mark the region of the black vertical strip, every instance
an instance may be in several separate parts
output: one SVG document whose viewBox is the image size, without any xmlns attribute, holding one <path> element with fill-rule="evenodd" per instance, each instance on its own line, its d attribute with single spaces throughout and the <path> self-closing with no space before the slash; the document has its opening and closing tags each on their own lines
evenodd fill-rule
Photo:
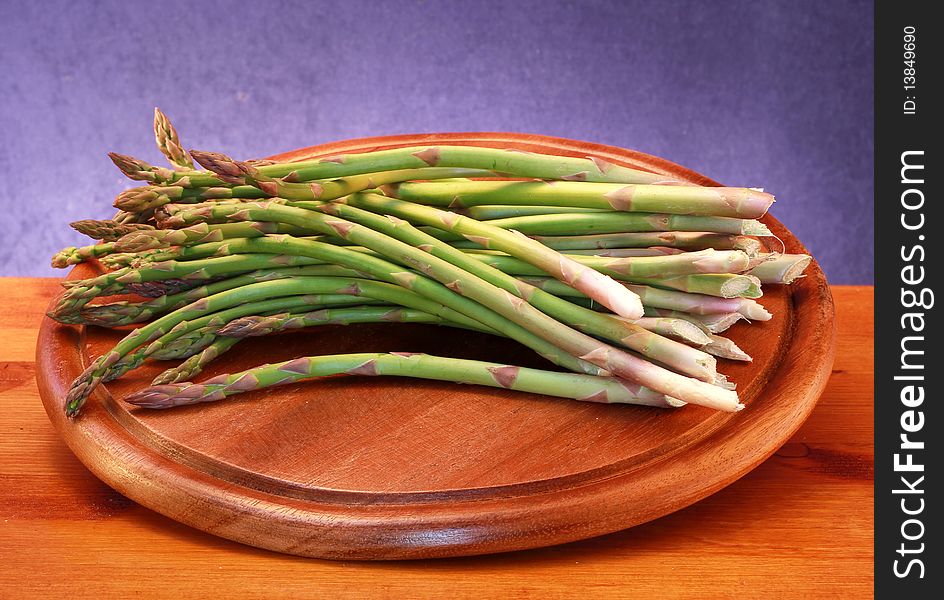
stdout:
<svg viewBox="0 0 944 600">
<path fill-rule="evenodd" d="M 940 40 L 944 35 L 944 24 L 931 17 L 931 3 L 877 0 L 875 18 L 875 275 L 876 282 L 875 401 L 875 585 L 877 598 L 938 598 L 944 589 L 944 567 L 941 563 L 940 495 L 931 492 L 942 485 L 941 457 L 944 452 L 941 375 L 944 370 L 944 358 L 938 349 L 943 343 L 939 303 L 943 303 L 941 247 L 944 243 L 941 186 L 944 170 L 940 145 L 940 114 L 944 109 L 938 83 L 944 63 Z"/>
</svg>

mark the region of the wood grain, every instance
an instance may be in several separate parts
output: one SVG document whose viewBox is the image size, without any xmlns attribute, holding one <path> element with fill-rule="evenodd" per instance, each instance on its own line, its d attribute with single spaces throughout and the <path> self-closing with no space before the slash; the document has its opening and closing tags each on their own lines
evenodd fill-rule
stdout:
<svg viewBox="0 0 944 600">
<path fill-rule="evenodd" d="M 672 598 L 715 597 L 770 598 L 869 597 L 872 589 L 873 307 L 871 287 L 834 287 L 838 331 L 836 360 L 829 381 L 813 415 L 781 450 L 740 480 L 699 503 L 652 522 L 606 536 L 548 548 L 478 557 L 382 563 L 305 559 L 248 547 L 189 528 L 136 504 L 106 486 L 79 463 L 46 418 L 35 382 L 35 365 L 19 345 L 0 344 L 0 582 L 0 598 L 37 597 L 114 598 L 135 595 L 147 597 L 408 597 L 412 598 L 453 597 L 563 598 L 578 595 L 590 598 Z M 15 329 L 19 340 L 36 338 L 44 309 L 59 287 L 53 279 L 0 279 L 7 309 L 0 313 L 0 340 Z"/>
<path fill-rule="evenodd" d="M 39 383 L 50 419 L 82 462 L 109 485 L 142 504 L 191 526 L 248 544 L 304 556 L 356 559 L 422 558 L 490 553 L 556 544 L 616 531 L 675 511 L 727 486 L 773 453 L 807 417 L 827 380 L 833 352 L 832 299 L 817 265 L 792 287 L 771 286 L 763 300 L 776 319 L 730 330 L 731 337 L 755 358 L 750 364 L 724 362 L 721 370 L 735 382 L 748 409 L 736 415 L 690 406 L 678 411 L 568 402 L 503 390 L 389 378 L 332 378 L 247 394 L 236 400 L 166 412 L 129 408 L 119 398 L 146 385 L 162 367 L 142 368 L 99 389 L 77 421 L 64 419 L 62 405 L 67 387 L 89 362 L 117 342 L 120 332 L 46 324 L 40 332 Z M 540 360 L 524 347 L 501 339 L 434 327 L 384 325 L 360 327 L 330 327 L 254 340 L 215 362 L 205 377 L 305 355 L 396 350 L 477 358 L 540 367 Z M 591 155 L 693 182 L 714 183 L 682 167 L 635 151 L 540 136 L 509 134 L 442 134 L 344 141 L 281 155 L 290 160 L 400 146 L 440 143 L 479 144 L 577 156 Z M 775 218 L 764 218 L 792 253 L 806 251 Z M 71 277 L 90 277 L 92 267 L 82 265 Z"/>
</svg>

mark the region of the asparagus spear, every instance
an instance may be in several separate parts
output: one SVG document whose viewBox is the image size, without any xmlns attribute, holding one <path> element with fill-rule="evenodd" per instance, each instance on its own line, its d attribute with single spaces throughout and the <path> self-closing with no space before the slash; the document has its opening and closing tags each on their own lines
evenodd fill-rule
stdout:
<svg viewBox="0 0 944 600">
<path fill-rule="evenodd" d="M 566 206 L 547 206 L 494 204 L 495 205 L 482 205 L 470 207 L 465 209 L 450 207 L 454 211 L 481 221 L 512 217 L 552 214 L 569 214 L 593 212 L 609 212 L 602 209 L 591 209 Z"/>
<path fill-rule="evenodd" d="M 623 283 L 639 295 L 643 302 L 645 308 L 652 308 L 672 310 L 694 314 L 740 313 L 748 319 L 762 321 L 770 320 L 772 316 L 764 307 L 752 299 L 692 293 L 670 289 L 662 289 L 652 286 Z M 583 296 L 578 292 L 550 278 L 522 277 L 521 280 L 558 296 Z"/>
<path fill-rule="evenodd" d="M 716 296 L 723 298 L 747 298 L 752 299 L 761 297 L 762 293 L 759 280 L 751 275 L 735 274 L 708 274 L 684 275 L 657 279 L 649 278 L 634 278 L 629 282 L 637 284 L 697 294 Z"/>
<path fill-rule="evenodd" d="M 624 248 L 604 249 L 582 250 L 569 250 L 562 253 L 569 255 L 578 255 L 617 258 L 655 256 L 662 256 L 680 254 L 686 251 L 680 249 L 667 247 L 655 246 L 643 248 Z"/>
<path fill-rule="evenodd" d="M 153 386 L 124 398 L 128 403 L 149 408 L 163 408 L 221 400 L 234 394 L 336 374 L 401 376 L 476 384 L 594 402 L 640 404 L 663 407 L 680 406 L 677 402 L 614 378 L 552 372 L 515 366 L 410 353 L 362 354 L 305 357 L 273 365 L 268 365 L 230 375 L 219 376 L 198 384 L 187 383 Z"/>
<path fill-rule="evenodd" d="M 666 288 L 665 291 L 674 291 L 703 296 L 711 296 L 728 299 L 755 298 L 761 296 L 759 283 L 753 276 L 736 274 L 699 274 L 693 275 L 670 277 L 659 279 L 647 279 L 643 278 L 633 279 L 631 283 L 623 283 L 628 287 L 632 285 L 658 289 Z M 553 278 L 526 276 L 519 278 L 528 283 L 556 295 L 567 296 L 574 296 L 580 294 L 568 286 L 560 286 Z M 490 262 L 487 258 L 482 258 L 483 261 Z"/>
<path fill-rule="evenodd" d="M 191 181 L 185 179 L 177 181 L 177 185 L 155 185 L 133 188 L 120 193 L 113 204 L 116 208 L 135 213 L 157 208 L 170 203 L 194 204 L 209 200 L 222 201 L 237 199 L 259 199 L 275 195 L 304 200 L 318 199 L 325 200 L 387 183 L 413 179 L 433 180 L 453 177 L 454 175 L 483 176 L 494 176 L 493 172 L 481 170 L 459 169 L 432 167 L 373 173 L 367 173 L 326 181 L 315 181 L 304 184 L 291 183 L 266 177 L 249 164 L 232 161 L 248 171 L 243 177 L 229 179 L 230 185 L 220 182 L 213 186 L 194 186 Z M 221 169 L 228 157 L 212 153 L 198 153 L 196 155 Z M 248 173 L 254 173 L 256 177 L 250 177 Z"/>
<path fill-rule="evenodd" d="M 457 146 L 441 145 L 398 148 L 357 154 L 348 154 L 300 162 L 257 165 L 261 174 L 273 178 L 283 178 L 289 182 L 302 182 L 351 176 L 365 173 L 431 167 L 485 169 L 516 177 L 630 183 L 679 183 L 666 176 L 612 164 L 598 157 L 576 158 L 546 155 L 511 149 L 502 149 L 473 146 Z M 185 179 L 198 186 L 212 186 L 221 184 L 221 178 L 199 172 L 171 173 L 160 181 L 173 182 Z M 134 168 L 130 173 L 137 174 L 142 170 Z"/>
<path fill-rule="evenodd" d="M 113 220 L 81 220 L 70 223 L 70 226 L 78 232 L 97 240 L 114 241 L 123 236 L 134 231 L 149 230 L 155 230 L 152 225 L 136 223 L 119 223 Z"/>
<path fill-rule="evenodd" d="M 266 175 L 258 168 L 244 162 L 236 161 L 224 154 L 192 150 L 191 153 L 195 160 L 214 173 L 226 183 L 237 186 L 246 185 L 257 187 L 270 197 L 280 197 L 292 200 L 330 200 L 362 190 L 375 188 L 382 185 L 415 179 L 434 179 L 458 177 L 484 177 L 495 176 L 494 171 L 478 169 L 426 167 L 359 174 L 330 180 L 312 181 L 305 183 L 297 183 L 290 180 L 274 178 Z"/>
<path fill-rule="evenodd" d="M 287 234 L 295 236 L 310 236 L 315 230 L 291 225 L 269 222 L 246 222 L 242 223 L 212 224 L 200 223 L 180 229 L 156 229 L 141 231 L 133 231 L 118 239 L 114 249 L 118 252 L 137 252 L 171 246 L 194 245 L 237 238 L 260 237 L 269 234 Z"/>
<path fill-rule="evenodd" d="M 499 219 L 488 221 L 491 226 L 519 231 L 530 236 L 570 236 L 594 234 L 619 234 L 635 232 L 707 232 L 734 235 L 770 236 L 770 232 L 765 225 L 756 220 L 720 217 L 681 215 L 673 215 L 661 213 L 618 213 L 593 213 L 545 215 Z"/>
<path fill-rule="evenodd" d="M 159 350 L 152 353 L 148 358 L 155 360 L 173 360 L 187 358 L 203 350 L 217 339 L 219 326 L 212 325 L 191 331 L 169 342 Z"/>
<path fill-rule="evenodd" d="M 61 250 L 54 255 L 51 260 L 51 266 L 55 268 L 64 268 L 106 255 L 112 252 L 114 247 L 112 242 L 101 243 L 82 247 L 68 247 Z"/>
<path fill-rule="evenodd" d="M 214 341 L 201 351 L 191 356 L 177 366 L 166 370 L 160 374 L 152 381 L 152 385 L 160 385 L 188 381 L 200 373 L 206 365 L 233 347 L 241 339 L 230 337 L 217 337 Z"/>
<path fill-rule="evenodd" d="M 174 167 L 185 170 L 194 170 L 194 165 L 191 159 L 187 153 L 182 147 L 176 130 L 173 126 L 168 118 L 157 108 L 154 109 L 154 132 L 157 145 L 160 150 Z"/>
<path fill-rule="evenodd" d="M 126 268 L 111 272 L 86 280 L 64 282 L 63 285 L 68 285 L 66 293 L 59 298 L 55 307 L 47 315 L 60 321 L 65 317 L 78 311 L 96 297 L 118 294 L 127 290 L 130 284 L 135 284 L 174 279 L 185 279 L 194 280 L 198 283 L 216 276 L 234 273 L 247 272 L 259 269 L 306 265 L 321 261 L 307 257 L 270 254 L 230 254 L 214 259 L 183 262 L 170 261 L 151 263 L 140 269 Z"/>
<path fill-rule="evenodd" d="M 757 220 L 718 217 L 648 213 L 598 212 L 600 213 L 550 214 L 496 219 L 488 221 L 488 225 L 504 229 L 515 230 L 542 241 L 547 237 L 569 237 L 591 235 L 595 236 L 633 233 L 688 232 L 724 234 L 735 236 L 771 236 L 770 230 Z M 383 196 L 367 193 L 359 193 L 352 196 L 358 198 Z M 461 239 L 458 235 L 438 238 L 449 241 Z"/>
<path fill-rule="evenodd" d="M 219 329 L 234 319 L 253 314 L 266 314 L 283 310 L 302 309 L 314 306 L 311 298 L 322 294 L 298 294 L 253 301 L 232 305 L 213 313 L 194 318 L 181 320 L 168 330 L 158 332 L 137 349 L 123 355 L 103 371 L 101 381 L 105 382 L 113 380 L 138 367 L 150 358 L 188 355 L 202 350 L 213 342 Z M 312 286 L 317 290 L 332 286 L 333 282 L 325 281 L 315 283 L 306 280 L 305 284 Z"/>
<path fill-rule="evenodd" d="M 157 209 L 169 203 L 196 204 L 209 200 L 222 201 L 237 199 L 259 199 L 265 197 L 265 192 L 253 186 L 241 185 L 243 186 L 189 188 L 178 186 L 146 186 L 131 188 L 120 193 L 114 201 L 114 206 L 118 209 L 132 213 L 141 213 L 145 211 Z"/>
<path fill-rule="evenodd" d="M 559 250 L 663 246 L 672 247 L 687 250 L 719 249 L 742 250 L 752 256 L 760 251 L 760 242 L 750 237 L 738 235 L 700 232 L 664 231 L 666 232 L 635 232 L 585 235 L 533 236 L 537 240 L 549 247 Z"/>
<path fill-rule="evenodd" d="M 450 324 L 434 315 L 413 309 L 387 306 L 354 306 L 345 308 L 324 308 L 303 312 L 285 312 L 276 314 L 249 316 L 234 320 L 219 330 L 219 335 L 240 338 L 260 336 L 282 331 L 329 324 L 346 325 L 356 323 L 392 322 L 417 323 Z"/>
<path fill-rule="evenodd" d="M 770 194 L 746 188 L 622 184 L 560 181 L 461 181 L 457 182 L 410 182 L 387 185 L 382 188 L 386 195 L 417 203 L 454 208 L 463 208 L 492 204 L 558 206 L 621 211 L 729 217 L 755 219 L 764 215 L 775 199 Z"/>
<path fill-rule="evenodd" d="M 113 152 L 107 154 L 114 164 L 130 179 L 155 183 L 160 183 L 172 181 L 176 179 L 174 170 L 169 168 L 157 167 L 139 159 L 126 155 Z"/>
<path fill-rule="evenodd" d="M 762 305 L 751 299 L 743 298 L 720 298 L 713 296 L 694 294 L 671 290 L 665 290 L 653 287 L 627 284 L 629 288 L 639 295 L 643 302 L 644 306 L 671 310 L 700 315 L 738 313 L 750 320 L 765 321 L 769 320 L 773 317 Z"/>
<path fill-rule="evenodd" d="M 717 251 L 707 250 L 668 255 L 614 258 L 577 255 L 563 255 L 580 264 L 618 279 L 630 279 L 664 277 L 702 273 L 735 273 L 745 270 L 749 262 L 749 257 L 741 251 Z M 479 253 L 470 253 L 471 257 L 491 265 L 506 272 L 527 275 L 541 275 L 541 271 L 514 257 Z"/>
<path fill-rule="evenodd" d="M 120 301 L 83 307 L 78 314 L 66 322 L 111 327 L 131 324 L 145 321 L 156 315 L 175 310 L 203 298 L 224 291 L 259 282 L 298 276 L 358 276 L 356 272 L 331 265 L 314 265 L 306 267 L 297 267 L 264 269 L 215 281 L 174 294 L 163 295 L 145 302 Z M 337 296 L 325 295 L 313 299 L 312 302 L 323 305 L 337 305 L 347 303 L 366 303 L 364 299 L 343 295 Z"/>
</svg>

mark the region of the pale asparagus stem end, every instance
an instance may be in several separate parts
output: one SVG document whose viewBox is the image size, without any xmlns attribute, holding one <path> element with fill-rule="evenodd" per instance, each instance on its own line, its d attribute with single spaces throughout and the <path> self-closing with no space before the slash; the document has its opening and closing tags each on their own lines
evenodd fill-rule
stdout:
<svg viewBox="0 0 944 600">
<path fill-rule="evenodd" d="M 742 234 L 760 237 L 769 237 L 774 235 L 765 224 L 755 220 L 746 220 L 745 219 Z"/>
<path fill-rule="evenodd" d="M 707 327 L 710 332 L 715 334 L 724 332 L 736 323 L 742 320 L 749 320 L 745 316 L 737 312 L 732 313 L 707 315 L 700 315 L 696 317 L 699 320 Z"/>
<path fill-rule="evenodd" d="M 753 300 L 748 299 L 744 299 L 739 307 L 738 312 L 748 319 L 754 321 L 767 321 L 773 318 L 773 315 L 762 305 Z"/>
<path fill-rule="evenodd" d="M 789 284 L 801 276 L 805 270 L 811 263 L 813 257 L 803 254 L 770 254 L 770 259 L 760 264 L 749 272 L 759 278 L 762 283 L 768 283 Z"/>
<path fill-rule="evenodd" d="M 697 346 L 702 346 L 711 342 L 710 336 L 695 324 L 680 318 L 654 317 L 644 317 L 632 322 L 649 331 L 684 341 Z"/>
<path fill-rule="evenodd" d="M 712 334 L 710 343 L 701 347 L 701 349 L 717 357 L 733 360 L 748 362 L 752 362 L 752 357 L 745 352 L 732 341 L 730 339 L 717 335 Z"/>
<path fill-rule="evenodd" d="M 724 298 L 732 298 L 739 297 L 750 289 L 753 282 L 750 277 L 745 276 L 743 277 L 734 277 L 725 282 L 721 287 L 721 293 Z"/>
</svg>

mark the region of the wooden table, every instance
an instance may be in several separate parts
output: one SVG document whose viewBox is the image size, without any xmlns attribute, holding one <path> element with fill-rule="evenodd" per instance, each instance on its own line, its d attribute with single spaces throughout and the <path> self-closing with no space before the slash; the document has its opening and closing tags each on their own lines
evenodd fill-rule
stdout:
<svg viewBox="0 0 944 600">
<path fill-rule="evenodd" d="M 179 524 L 125 499 L 92 476 L 58 438 L 44 413 L 35 382 L 34 348 L 43 312 L 57 288 L 57 280 L 0 278 L 6 306 L 0 313 L 0 543 L 0 597 L 127 597 L 135 595 L 193 597 L 535 597 L 740 597 L 868 597 L 872 592 L 873 466 L 873 288 L 834 286 L 839 334 L 834 372 L 813 416 L 777 454 L 741 480 L 694 506 L 633 529 L 594 539 L 546 549 L 472 558 L 390 563 L 333 562 L 285 556 L 223 540 Z"/>
</svg>

